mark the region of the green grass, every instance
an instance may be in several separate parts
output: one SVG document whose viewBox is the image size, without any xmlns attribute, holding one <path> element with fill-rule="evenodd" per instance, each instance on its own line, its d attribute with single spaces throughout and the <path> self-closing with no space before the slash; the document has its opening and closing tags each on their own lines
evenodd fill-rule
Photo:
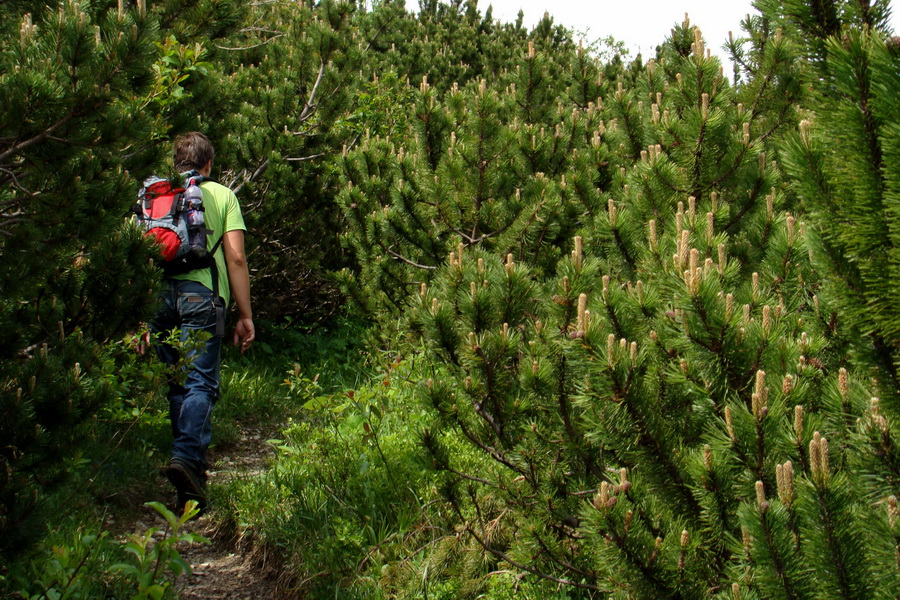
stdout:
<svg viewBox="0 0 900 600">
<path fill-rule="evenodd" d="M 171 439 L 163 371 L 154 359 L 137 357 L 120 347 L 117 354 L 111 355 L 104 376 L 117 389 L 118 400 L 98 414 L 88 430 L 85 443 L 65 459 L 68 477 L 50 493 L 41 497 L 39 506 L 46 528 L 32 532 L 33 546 L 12 557 L 5 557 L 0 570 L 0 597 L 52 597 L 59 586 L 66 587 L 71 598 L 128 597 L 121 585 L 121 577 L 108 573 L 112 561 L 122 562 L 121 551 L 109 539 L 130 531 L 147 501 L 168 502 L 173 494 L 158 472 L 168 457 Z M 348 321 L 301 330 L 287 330 L 265 323 L 259 324 L 262 342 L 244 356 L 229 347 L 223 353 L 221 398 L 214 412 L 214 447 L 226 448 L 238 441 L 245 427 L 276 428 L 299 415 L 309 393 L 339 390 L 364 377 L 365 359 L 358 342 L 361 326 Z M 77 563 L 90 566 L 92 583 L 83 582 L 83 566 L 74 571 L 61 564 L 78 555 Z M 211 489 L 212 499 L 227 496 L 227 490 Z M 253 479 L 240 477 L 236 480 L 251 486 Z"/>
<path fill-rule="evenodd" d="M 285 329 L 266 322 L 258 323 L 257 342 L 248 353 L 242 355 L 229 345 L 224 348 L 221 378 L 221 396 L 213 413 L 214 445 L 227 446 L 237 441 L 243 428 L 250 426 L 270 426 L 283 424 L 289 418 L 298 416 L 310 394 L 328 393 L 354 386 L 366 376 L 366 357 L 360 341 L 364 328 L 359 322 L 342 319 L 332 323 L 298 329 Z"/>
<path fill-rule="evenodd" d="M 423 532 L 431 532 L 423 505 L 434 498 L 418 445 L 421 414 L 405 377 L 405 367 L 392 360 L 380 366 L 373 361 L 366 364 L 370 372 L 353 369 L 328 345 L 311 355 L 325 356 L 326 360 L 290 366 L 282 384 L 296 410 L 277 440 L 272 440 L 277 454 L 270 471 L 257 478 L 237 478 L 216 491 L 222 517 L 239 537 L 250 538 L 282 561 L 281 566 L 301 597 L 383 598 L 379 574 L 423 545 Z"/>
<path fill-rule="evenodd" d="M 333 325 L 297 331 L 260 323 L 261 343 L 244 356 L 228 347 L 223 356 L 221 398 L 214 409 L 214 453 L 231 451 L 247 427 L 271 434 L 274 459 L 269 469 L 257 477 L 239 473 L 211 486 L 212 516 L 222 532 L 231 532 L 283 573 L 282 578 L 301 597 L 338 597 L 353 600 L 395 598 L 446 600 L 471 597 L 569 600 L 578 597 L 551 584 L 507 572 L 494 561 L 485 561 L 473 542 L 453 529 L 454 518 L 440 494 L 441 483 L 428 464 L 421 447 L 421 431 L 430 424 L 410 379 L 416 369 L 414 356 L 404 361 L 392 354 L 364 353 L 365 332 L 359 324 L 346 321 Z M 71 598 L 128 597 L 133 586 L 110 567 L 125 560 L 115 538 L 129 532 L 147 500 L 165 501 L 172 493 L 157 471 L 165 462 L 171 442 L 164 389 L 158 378 L 141 388 L 136 378 L 125 387 L 119 402 L 96 421 L 92 440 L 81 453 L 71 457 L 71 480 L 45 501 L 52 529 L 40 535 L 45 541 L 0 572 L 0 591 L 11 597 L 53 597 L 44 592 L 71 586 Z M 88 565 L 93 574 L 87 582 L 78 564 Z M 151 363 L 138 361 L 138 374 Z"/>
</svg>

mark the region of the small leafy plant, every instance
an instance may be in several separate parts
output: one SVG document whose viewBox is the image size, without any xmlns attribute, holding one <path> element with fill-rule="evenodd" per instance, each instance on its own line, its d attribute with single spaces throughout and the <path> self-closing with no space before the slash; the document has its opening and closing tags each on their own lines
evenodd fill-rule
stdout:
<svg viewBox="0 0 900 600">
<path fill-rule="evenodd" d="M 136 582 L 136 592 L 131 598 L 135 600 L 163 599 L 173 583 L 165 577 L 169 572 L 174 578 L 184 573 L 192 574 L 191 567 L 181 556 L 176 546 L 179 542 L 209 543 L 208 539 L 200 535 L 183 530 L 185 523 L 200 513 L 196 501 L 191 500 L 187 503 L 183 514 L 179 517 L 159 502 L 149 502 L 145 504 L 163 516 L 167 524 L 164 537 L 157 540 L 153 536 L 160 529 L 153 527 L 140 534 L 131 534 L 129 540 L 125 544 L 125 550 L 135 556 L 136 564 L 121 563 L 113 565 L 113 569 L 123 572 Z"/>
<path fill-rule="evenodd" d="M 99 533 L 79 531 L 60 544 L 55 544 L 50 548 L 51 556 L 39 564 L 35 564 L 26 586 L 24 577 L 15 577 L 14 587 L 19 589 L 16 596 L 30 600 L 55 600 L 88 598 L 97 591 L 87 575 L 102 562 L 105 548 L 108 540 L 106 532 Z M 4 589 L 5 579 L 0 575 L 0 590 Z"/>
</svg>

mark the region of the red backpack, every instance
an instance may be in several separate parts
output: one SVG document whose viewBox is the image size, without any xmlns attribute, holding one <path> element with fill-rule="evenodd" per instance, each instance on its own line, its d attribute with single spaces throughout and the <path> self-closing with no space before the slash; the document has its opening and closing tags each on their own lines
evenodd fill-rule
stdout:
<svg viewBox="0 0 900 600">
<path fill-rule="evenodd" d="M 153 238 L 159 246 L 162 260 L 160 264 L 167 277 L 213 266 L 215 252 L 221 242 L 221 237 L 211 250 L 207 250 L 207 237 L 211 232 L 205 225 L 202 190 L 199 185 L 204 179 L 202 175 L 193 171 L 187 175 L 184 186 L 175 186 L 168 180 L 153 176 L 145 180 L 133 209 L 138 221 L 146 231 L 145 236 Z"/>
</svg>

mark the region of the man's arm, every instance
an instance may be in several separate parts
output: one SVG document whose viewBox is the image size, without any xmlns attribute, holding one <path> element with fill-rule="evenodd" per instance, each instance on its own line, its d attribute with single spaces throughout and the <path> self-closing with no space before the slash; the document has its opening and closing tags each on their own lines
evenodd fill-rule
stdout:
<svg viewBox="0 0 900 600">
<path fill-rule="evenodd" d="M 255 338 L 255 330 L 252 317 L 249 274 L 244 247 L 244 230 L 233 230 L 225 233 L 222 244 L 224 251 L 231 291 L 238 309 L 238 319 L 234 335 L 234 344 L 239 345 L 242 353 L 247 350 Z"/>
</svg>

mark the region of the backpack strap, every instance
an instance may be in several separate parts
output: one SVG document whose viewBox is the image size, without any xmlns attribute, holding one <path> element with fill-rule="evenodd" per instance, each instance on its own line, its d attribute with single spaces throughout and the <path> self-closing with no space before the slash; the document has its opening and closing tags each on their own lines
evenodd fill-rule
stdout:
<svg viewBox="0 0 900 600">
<path fill-rule="evenodd" d="M 219 293 L 219 281 L 216 254 L 222 245 L 226 232 L 227 218 L 223 216 L 222 233 L 209 252 L 210 260 L 210 270 L 213 289 L 213 298 L 216 309 L 216 337 L 225 337 L 225 311 L 227 307 L 224 304 Z"/>
<path fill-rule="evenodd" d="M 226 309 L 219 293 L 219 285 L 218 268 L 215 254 L 221 248 L 226 230 L 227 219 L 223 217 L 223 233 L 209 251 L 210 263 L 209 270 L 210 268 L 213 297 L 216 313 L 216 331 L 215 335 L 218 337 L 224 337 L 225 333 L 225 309 Z M 204 176 L 195 170 L 192 170 L 181 174 L 187 184 L 189 180 L 193 179 L 198 187 L 201 183 L 208 182 L 212 182 L 217 183 L 215 179 Z"/>
<path fill-rule="evenodd" d="M 218 251 L 222 244 L 224 236 L 224 231 L 222 235 L 209 252 L 209 254 L 211 261 L 210 268 L 212 277 L 213 291 L 215 296 L 219 295 L 219 291 L 217 267 L 217 263 L 215 259 L 215 253 Z"/>
<path fill-rule="evenodd" d="M 214 178 L 202 175 L 199 171 L 194 169 L 180 174 L 186 184 L 190 179 L 194 179 L 197 185 L 204 182 L 211 182 L 218 183 L 218 181 Z"/>
</svg>

